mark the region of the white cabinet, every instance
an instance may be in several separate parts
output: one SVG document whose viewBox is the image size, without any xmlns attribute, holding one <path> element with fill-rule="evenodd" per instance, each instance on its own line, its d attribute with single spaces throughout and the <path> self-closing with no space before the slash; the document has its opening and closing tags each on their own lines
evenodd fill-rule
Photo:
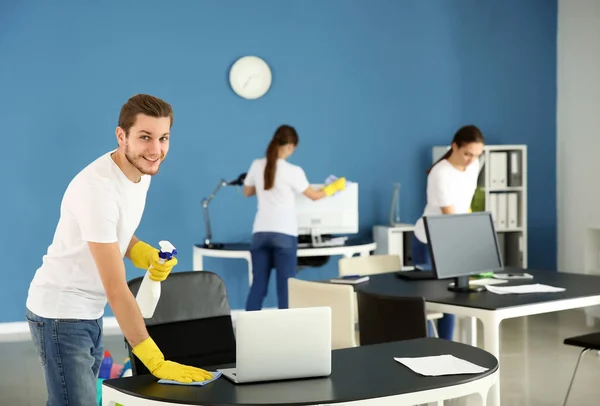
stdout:
<svg viewBox="0 0 600 406">
<path fill-rule="evenodd" d="M 373 227 L 373 239 L 377 246 L 375 251 L 375 255 L 399 255 L 403 266 L 402 270 L 413 270 L 412 262 L 410 252 L 411 241 L 414 229 L 414 225 L 410 224 L 399 224 L 401 225 L 394 226 L 378 225 Z"/>
</svg>

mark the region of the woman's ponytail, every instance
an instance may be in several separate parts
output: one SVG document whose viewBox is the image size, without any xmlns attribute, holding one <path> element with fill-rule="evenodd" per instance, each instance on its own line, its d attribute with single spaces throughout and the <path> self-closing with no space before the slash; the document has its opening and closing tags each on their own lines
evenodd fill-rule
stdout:
<svg viewBox="0 0 600 406">
<path fill-rule="evenodd" d="M 264 172 L 264 190 L 269 190 L 273 188 L 275 179 L 277 161 L 279 157 L 279 148 L 288 144 L 292 144 L 296 146 L 298 143 L 298 136 L 296 131 L 293 127 L 286 125 L 281 125 L 276 131 L 268 146 L 266 153 L 266 164 Z"/>
</svg>

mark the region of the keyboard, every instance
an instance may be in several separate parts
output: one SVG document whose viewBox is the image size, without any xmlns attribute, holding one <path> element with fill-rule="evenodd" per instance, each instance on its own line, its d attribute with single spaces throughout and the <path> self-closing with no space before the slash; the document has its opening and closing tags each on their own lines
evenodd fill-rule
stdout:
<svg viewBox="0 0 600 406">
<path fill-rule="evenodd" d="M 435 278 L 433 271 L 410 270 L 412 271 L 402 271 L 396 272 L 396 276 L 402 279 L 411 280 L 434 280 Z"/>
</svg>

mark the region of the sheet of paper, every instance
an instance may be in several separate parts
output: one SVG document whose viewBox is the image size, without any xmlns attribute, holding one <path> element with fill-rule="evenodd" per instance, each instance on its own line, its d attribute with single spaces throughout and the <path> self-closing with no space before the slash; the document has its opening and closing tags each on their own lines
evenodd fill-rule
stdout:
<svg viewBox="0 0 600 406">
<path fill-rule="evenodd" d="M 562 292 L 566 290 L 565 288 L 549 286 L 550 285 L 536 284 L 525 284 L 527 285 L 509 286 L 493 286 L 487 285 L 485 286 L 488 291 L 498 294 L 516 294 L 539 293 L 547 293 Z"/>
<path fill-rule="evenodd" d="M 488 370 L 488 368 L 482 367 L 465 360 L 461 359 L 449 354 L 445 355 L 410 358 L 393 358 L 398 362 L 404 365 L 416 373 L 426 376 L 438 376 L 464 374 L 475 374 L 482 373 Z"/>
</svg>

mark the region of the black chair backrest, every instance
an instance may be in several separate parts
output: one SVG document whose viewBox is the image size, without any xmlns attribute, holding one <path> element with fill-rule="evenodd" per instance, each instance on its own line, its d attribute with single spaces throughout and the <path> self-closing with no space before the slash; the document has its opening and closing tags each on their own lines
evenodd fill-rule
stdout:
<svg viewBox="0 0 600 406">
<path fill-rule="evenodd" d="M 380 295 L 357 290 L 359 332 L 360 336 L 360 345 L 367 345 L 427 337 L 427 333 L 425 301 L 423 297 L 401 297 Z"/>
<path fill-rule="evenodd" d="M 149 333 L 167 360 L 198 367 L 204 367 L 222 364 L 234 363 L 236 358 L 236 345 L 230 310 L 225 286 L 222 280 L 217 274 L 207 271 L 172 272 L 167 279 L 161 283 L 161 295 L 153 317 L 144 321 Z M 133 375 L 150 374 L 147 369 L 132 352 L 130 346 L 126 341 L 131 361 Z M 135 297 L 144 277 L 138 277 L 128 282 L 129 287 Z"/>
</svg>

